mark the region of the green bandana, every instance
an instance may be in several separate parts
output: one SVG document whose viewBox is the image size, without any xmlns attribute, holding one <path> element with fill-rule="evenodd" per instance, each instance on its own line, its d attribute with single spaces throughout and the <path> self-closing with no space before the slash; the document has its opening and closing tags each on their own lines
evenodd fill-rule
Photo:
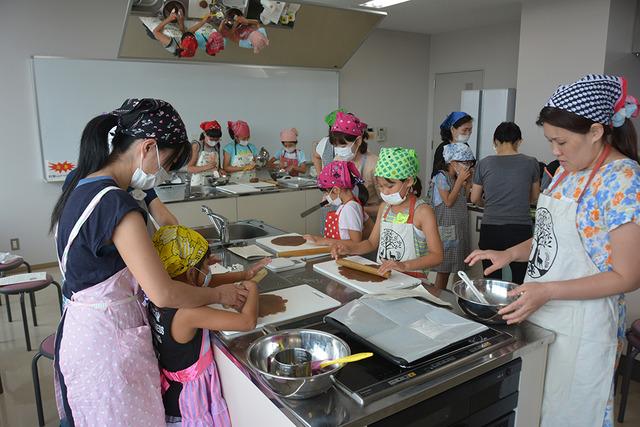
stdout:
<svg viewBox="0 0 640 427">
<path fill-rule="evenodd" d="M 333 111 L 327 115 L 325 116 L 324 121 L 330 128 L 335 122 L 337 113 L 340 112 L 346 113 L 347 111 L 341 108 L 338 109 Z"/>
<path fill-rule="evenodd" d="M 382 178 L 403 180 L 412 177 L 417 177 L 419 170 L 419 162 L 415 150 L 397 147 L 392 148 L 382 148 L 380 152 L 374 175 Z"/>
</svg>

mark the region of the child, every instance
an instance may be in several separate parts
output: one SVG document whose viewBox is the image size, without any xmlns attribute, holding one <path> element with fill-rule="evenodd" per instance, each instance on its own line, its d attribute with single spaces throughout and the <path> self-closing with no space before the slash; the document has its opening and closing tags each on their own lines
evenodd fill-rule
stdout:
<svg viewBox="0 0 640 427">
<path fill-rule="evenodd" d="M 261 50 L 269 45 L 269 41 L 266 35 L 266 31 L 260 27 L 259 21 L 245 18 L 240 10 L 236 8 L 231 8 L 227 10 L 225 18 L 220 24 L 218 31 L 223 37 L 235 43 L 239 43 L 240 47 L 252 47 L 255 53 L 259 53 Z"/>
<path fill-rule="evenodd" d="M 222 135 L 220 123 L 213 121 L 206 121 L 199 124 L 202 131 L 199 142 L 194 141 L 192 144 L 192 152 L 190 161 L 187 167 L 187 172 L 192 173 L 191 182 L 192 186 L 206 185 L 205 176 L 220 176 L 219 172 L 220 162 L 220 139 Z"/>
<path fill-rule="evenodd" d="M 469 253 L 469 240 L 467 198 L 469 184 L 472 173 L 471 169 L 475 163 L 475 158 L 468 145 L 461 143 L 452 143 L 444 146 L 443 155 L 444 160 L 431 182 L 432 204 L 436 213 L 438 228 L 444 247 L 444 261 L 432 269 L 437 272 L 436 286 L 441 289 L 446 289 L 450 273 L 466 269 L 464 259 Z"/>
<path fill-rule="evenodd" d="M 221 394 L 220 385 L 209 337 L 209 330 L 231 330 L 246 331 L 255 328 L 258 311 L 258 291 L 255 282 L 244 281 L 237 286 L 243 286 L 248 292 L 247 299 L 241 311 L 237 313 L 203 307 L 188 309 L 159 308 L 150 302 L 148 307 L 154 345 L 160 364 L 164 405 L 168 425 L 197 426 L 231 426 L 226 404 Z M 153 237 L 153 243 L 166 270 L 172 278 L 197 286 L 209 286 L 212 275 L 206 271 L 205 261 L 209 255 L 208 243 L 199 233 L 180 225 L 161 227 Z"/>
<path fill-rule="evenodd" d="M 255 157 L 259 153 L 254 144 L 249 143 L 250 133 L 249 125 L 245 122 L 240 120 L 234 122 L 228 121 L 228 132 L 233 141 L 226 145 L 224 149 L 223 167 L 225 171 L 229 173 L 232 181 L 237 182 L 248 182 L 255 177 L 255 167 L 256 169 Z"/>
<path fill-rule="evenodd" d="M 415 150 L 396 147 L 381 149 L 374 174 L 378 182 L 382 200 L 374 227 L 368 239 L 361 242 L 342 241 L 333 245 L 332 254 L 336 259 L 339 255 L 356 254 L 367 254 L 377 249 L 377 260 L 381 264 L 378 270 L 380 274 L 393 270 L 401 271 L 416 277 L 426 278 L 427 269 L 443 261 L 443 252 L 434 212 L 424 201 L 418 198 L 421 192 L 421 185 L 418 178 L 419 166 Z"/>
<path fill-rule="evenodd" d="M 269 168 L 276 168 L 275 164 L 278 163 L 277 168 L 285 171 L 292 176 L 296 176 L 300 173 L 304 174 L 307 170 L 305 153 L 301 150 L 297 150 L 298 136 L 298 131 L 294 128 L 288 128 L 290 129 L 285 129 L 280 132 L 280 139 L 284 149 L 282 150 L 278 150 L 275 154 L 269 161 Z"/>
<path fill-rule="evenodd" d="M 194 33 L 204 25 L 207 21 L 208 17 L 204 17 L 191 27 L 185 31 L 184 22 L 184 14 L 183 10 L 173 10 L 167 18 L 160 22 L 154 29 L 152 33 L 154 38 L 169 52 L 178 57 L 193 57 L 196 53 L 198 46 L 198 41 Z M 179 41 L 177 38 L 167 36 L 164 32 L 165 27 L 170 23 L 177 22 L 182 35 Z"/>
<path fill-rule="evenodd" d="M 363 230 L 365 226 L 365 220 L 370 221 L 364 214 L 363 205 L 367 202 L 368 194 L 358 171 L 353 162 L 339 161 L 333 161 L 324 168 L 318 178 L 318 186 L 325 194 L 325 200 L 338 209 L 328 213 L 324 229 L 324 237 L 309 235 L 305 235 L 306 239 L 318 245 L 330 245 L 341 240 L 349 240 L 353 242 L 360 242 L 363 238 Z M 360 200 L 355 198 L 352 191 L 355 186 L 359 188 Z"/>
</svg>

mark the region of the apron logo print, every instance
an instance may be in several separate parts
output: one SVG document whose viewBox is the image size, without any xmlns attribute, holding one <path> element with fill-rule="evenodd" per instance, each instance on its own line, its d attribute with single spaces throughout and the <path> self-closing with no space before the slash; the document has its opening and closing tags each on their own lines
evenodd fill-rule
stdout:
<svg viewBox="0 0 640 427">
<path fill-rule="evenodd" d="M 384 229 L 380 237 L 380 245 L 379 258 L 386 260 L 402 260 L 405 253 L 405 243 L 399 234 L 395 231 L 391 229 Z"/>
<path fill-rule="evenodd" d="M 533 278 L 539 278 L 545 275 L 551 268 L 555 260 L 558 250 L 558 244 L 554 229 L 553 219 L 549 210 L 541 207 L 536 211 L 536 222 L 534 235 L 532 243 L 532 247 L 527 268 L 529 276 Z"/>
</svg>

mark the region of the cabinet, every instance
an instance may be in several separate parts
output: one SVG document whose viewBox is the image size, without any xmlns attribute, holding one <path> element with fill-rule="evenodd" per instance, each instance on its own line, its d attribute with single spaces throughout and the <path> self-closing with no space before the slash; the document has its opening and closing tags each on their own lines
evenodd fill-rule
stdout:
<svg viewBox="0 0 640 427">
<path fill-rule="evenodd" d="M 306 222 L 306 231 L 308 234 L 319 235 L 323 235 L 322 224 L 322 210 L 318 209 L 313 213 L 309 215 L 305 218 Z M 304 191 L 305 195 L 305 210 L 319 204 L 322 200 L 322 193 L 316 189 Z"/>
<path fill-rule="evenodd" d="M 305 234 L 306 230 L 306 224 L 305 219 L 300 217 L 300 213 L 303 211 L 306 204 L 305 192 L 301 191 L 294 191 L 290 192 L 270 193 L 265 194 L 242 196 L 237 198 L 237 204 L 238 220 L 255 219 L 260 220 L 272 226 L 283 230 L 289 232 Z"/>
<path fill-rule="evenodd" d="M 468 209 L 469 217 L 469 221 L 470 243 L 470 250 L 472 251 L 478 249 L 478 245 L 480 233 L 480 229 L 482 221 L 483 212 L 474 211 L 476 210 Z"/>
<path fill-rule="evenodd" d="M 176 216 L 180 224 L 190 227 L 206 226 L 211 224 L 208 218 L 201 210 L 201 205 L 206 205 L 215 212 L 226 217 L 231 221 L 237 221 L 237 206 L 235 197 L 223 198 L 203 200 L 172 203 L 166 205 L 169 210 Z"/>
</svg>

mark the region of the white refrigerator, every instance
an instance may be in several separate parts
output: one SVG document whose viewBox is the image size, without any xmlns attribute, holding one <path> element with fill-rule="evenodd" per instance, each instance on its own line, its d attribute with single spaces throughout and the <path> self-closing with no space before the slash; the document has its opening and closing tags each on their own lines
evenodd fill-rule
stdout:
<svg viewBox="0 0 640 427">
<path fill-rule="evenodd" d="M 493 135 L 496 128 L 501 122 L 514 120 L 515 106 L 515 98 L 516 90 L 512 88 L 506 89 L 466 90 L 461 92 L 461 110 L 467 113 L 473 117 L 474 121 L 473 131 L 468 142 L 476 157 L 479 160 L 489 155 L 494 154 L 493 147 Z"/>
</svg>

